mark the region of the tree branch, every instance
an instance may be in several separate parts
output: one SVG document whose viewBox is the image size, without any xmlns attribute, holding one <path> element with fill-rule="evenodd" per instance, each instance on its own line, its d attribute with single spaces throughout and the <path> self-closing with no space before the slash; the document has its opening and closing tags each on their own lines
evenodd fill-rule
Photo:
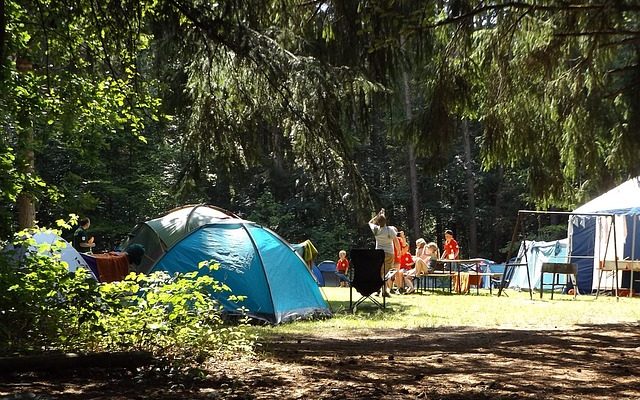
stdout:
<svg viewBox="0 0 640 400">
<path fill-rule="evenodd" d="M 602 97 L 606 98 L 612 98 L 629 90 L 639 85 L 640 85 L 640 80 L 636 80 L 614 91 L 607 93 Z"/>
<path fill-rule="evenodd" d="M 573 32 L 568 32 L 554 33 L 554 36 L 565 37 L 593 36 L 621 35 L 640 35 L 640 31 L 624 30 L 608 30 L 606 31 L 602 30 L 597 31 Z"/>
<path fill-rule="evenodd" d="M 452 17 L 446 18 L 433 24 L 426 25 L 426 28 L 432 28 L 456 23 L 462 20 L 464 20 L 486 12 L 510 9 L 526 9 L 532 12 L 540 11 L 557 12 L 582 12 L 594 10 L 599 10 L 607 8 L 614 8 L 619 11 L 640 11 L 640 4 L 619 4 L 611 7 L 606 1 L 598 4 L 570 4 L 557 6 L 551 5 L 545 5 L 533 4 L 525 2 L 508 2 L 500 4 L 494 4 L 479 6 L 467 13 Z"/>
<path fill-rule="evenodd" d="M 3 63 L 2 60 L 4 60 L 5 39 L 6 31 L 6 17 L 5 12 L 6 14 L 5 0 L 0 0 L 0 69 Z"/>
<path fill-rule="evenodd" d="M 624 67 L 612 69 L 607 71 L 606 74 L 623 73 L 623 72 L 634 71 L 638 70 L 638 68 L 640 65 L 640 64 L 635 64 L 633 65 L 629 65 Z"/>
</svg>

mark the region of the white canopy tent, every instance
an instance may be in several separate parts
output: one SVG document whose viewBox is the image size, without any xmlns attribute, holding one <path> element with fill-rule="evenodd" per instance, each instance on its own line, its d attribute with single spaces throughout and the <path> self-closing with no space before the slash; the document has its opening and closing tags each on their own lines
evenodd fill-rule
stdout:
<svg viewBox="0 0 640 400">
<path fill-rule="evenodd" d="M 578 286 L 583 293 L 597 289 L 600 262 L 604 260 L 626 259 L 635 260 L 640 257 L 640 176 L 629 180 L 576 209 L 573 213 L 600 213 L 605 215 L 572 215 L 568 222 L 569 250 L 571 261 L 578 264 Z M 600 287 L 602 289 L 614 289 L 616 285 L 615 274 L 604 274 Z M 622 276 L 620 271 L 617 281 L 622 282 Z"/>
</svg>

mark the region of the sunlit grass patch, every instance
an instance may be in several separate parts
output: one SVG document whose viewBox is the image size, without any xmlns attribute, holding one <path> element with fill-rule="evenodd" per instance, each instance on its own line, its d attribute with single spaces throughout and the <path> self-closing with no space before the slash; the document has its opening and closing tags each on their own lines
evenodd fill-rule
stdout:
<svg viewBox="0 0 640 400">
<path fill-rule="evenodd" d="M 640 321 L 640 298 L 620 298 L 601 296 L 597 299 L 593 296 L 579 296 L 574 300 L 573 296 L 555 293 L 553 301 L 547 292 L 541 300 L 536 292 L 531 300 L 528 292 L 507 291 L 505 296 L 497 297 L 495 290 L 491 296 L 488 290 L 480 290 L 480 295 L 476 295 L 475 290 L 465 295 L 451 294 L 447 291 L 425 292 L 421 294 L 395 295 L 387 299 L 385 311 L 376 307 L 368 300 L 358 307 L 355 313 L 349 312 L 349 288 L 322 288 L 334 312 L 334 318 L 314 321 L 301 321 L 274 327 L 258 327 L 259 333 L 268 335 L 282 333 L 334 335 L 338 336 L 353 331 L 365 332 L 381 329 L 448 328 L 462 326 L 481 329 L 509 328 L 514 329 L 566 329 L 582 325 L 622 323 L 632 323 Z M 361 297 L 355 290 L 353 291 L 354 301 Z"/>
</svg>

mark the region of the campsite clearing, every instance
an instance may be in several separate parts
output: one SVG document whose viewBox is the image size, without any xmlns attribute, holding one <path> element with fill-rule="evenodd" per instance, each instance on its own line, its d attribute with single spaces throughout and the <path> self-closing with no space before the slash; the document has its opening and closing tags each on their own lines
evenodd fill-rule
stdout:
<svg viewBox="0 0 640 400">
<path fill-rule="evenodd" d="M 324 289 L 338 315 L 332 319 L 256 328 L 262 340 L 255 355 L 208 363 L 203 375 L 143 374 L 125 371 L 80 371 L 70 374 L 14 376 L 0 384 L 0 396 L 32 393 L 32 398 L 109 399 L 119 398 L 190 399 L 416 399 L 573 399 L 640 398 L 640 324 L 639 299 L 619 299 L 604 297 L 579 296 L 576 302 L 561 294 L 554 299 L 528 300 L 528 294 L 509 291 L 509 297 L 433 294 L 391 297 L 386 312 L 380 312 L 366 304 L 354 316 L 343 311 L 348 301 L 348 288 L 328 288 Z"/>
</svg>

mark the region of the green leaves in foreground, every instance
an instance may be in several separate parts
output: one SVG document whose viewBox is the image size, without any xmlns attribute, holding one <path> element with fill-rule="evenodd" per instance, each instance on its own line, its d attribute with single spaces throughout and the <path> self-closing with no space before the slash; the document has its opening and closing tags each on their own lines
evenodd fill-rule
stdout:
<svg viewBox="0 0 640 400">
<path fill-rule="evenodd" d="M 173 360 L 183 360 L 187 359 L 200 360 L 212 355 L 234 351 L 250 351 L 253 343 L 245 331 L 245 324 L 229 325 L 222 319 L 222 306 L 210 295 L 211 291 L 230 291 L 207 275 L 200 275 L 196 272 L 178 275 L 172 277 L 163 272 L 157 272 L 148 276 L 131 274 L 123 281 L 100 286 L 101 304 L 100 316 L 95 327 L 104 332 L 96 345 L 109 349 L 122 349 L 148 350 Z"/>
<path fill-rule="evenodd" d="M 18 250 L 0 253 L 0 347 L 7 353 L 26 353 L 52 350 L 89 352 L 94 351 L 123 351 L 138 350 L 149 351 L 170 361 L 184 363 L 203 360 L 210 356 L 230 352 L 251 352 L 253 340 L 246 331 L 245 321 L 231 325 L 222 319 L 222 307 L 211 295 L 212 291 L 226 292 L 230 290 L 207 275 L 196 272 L 173 276 L 160 272 L 148 276 L 131 274 L 124 281 L 98 285 L 83 268 L 69 274 L 66 263 L 59 260 L 58 244 L 35 247 L 28 239 L 20 244 L 16 243 Z M 27 248 L 32 245 L 23 257 L 19 247 Z M 199 268 L 218 268 L 207 263 Z"/>
</svg>

